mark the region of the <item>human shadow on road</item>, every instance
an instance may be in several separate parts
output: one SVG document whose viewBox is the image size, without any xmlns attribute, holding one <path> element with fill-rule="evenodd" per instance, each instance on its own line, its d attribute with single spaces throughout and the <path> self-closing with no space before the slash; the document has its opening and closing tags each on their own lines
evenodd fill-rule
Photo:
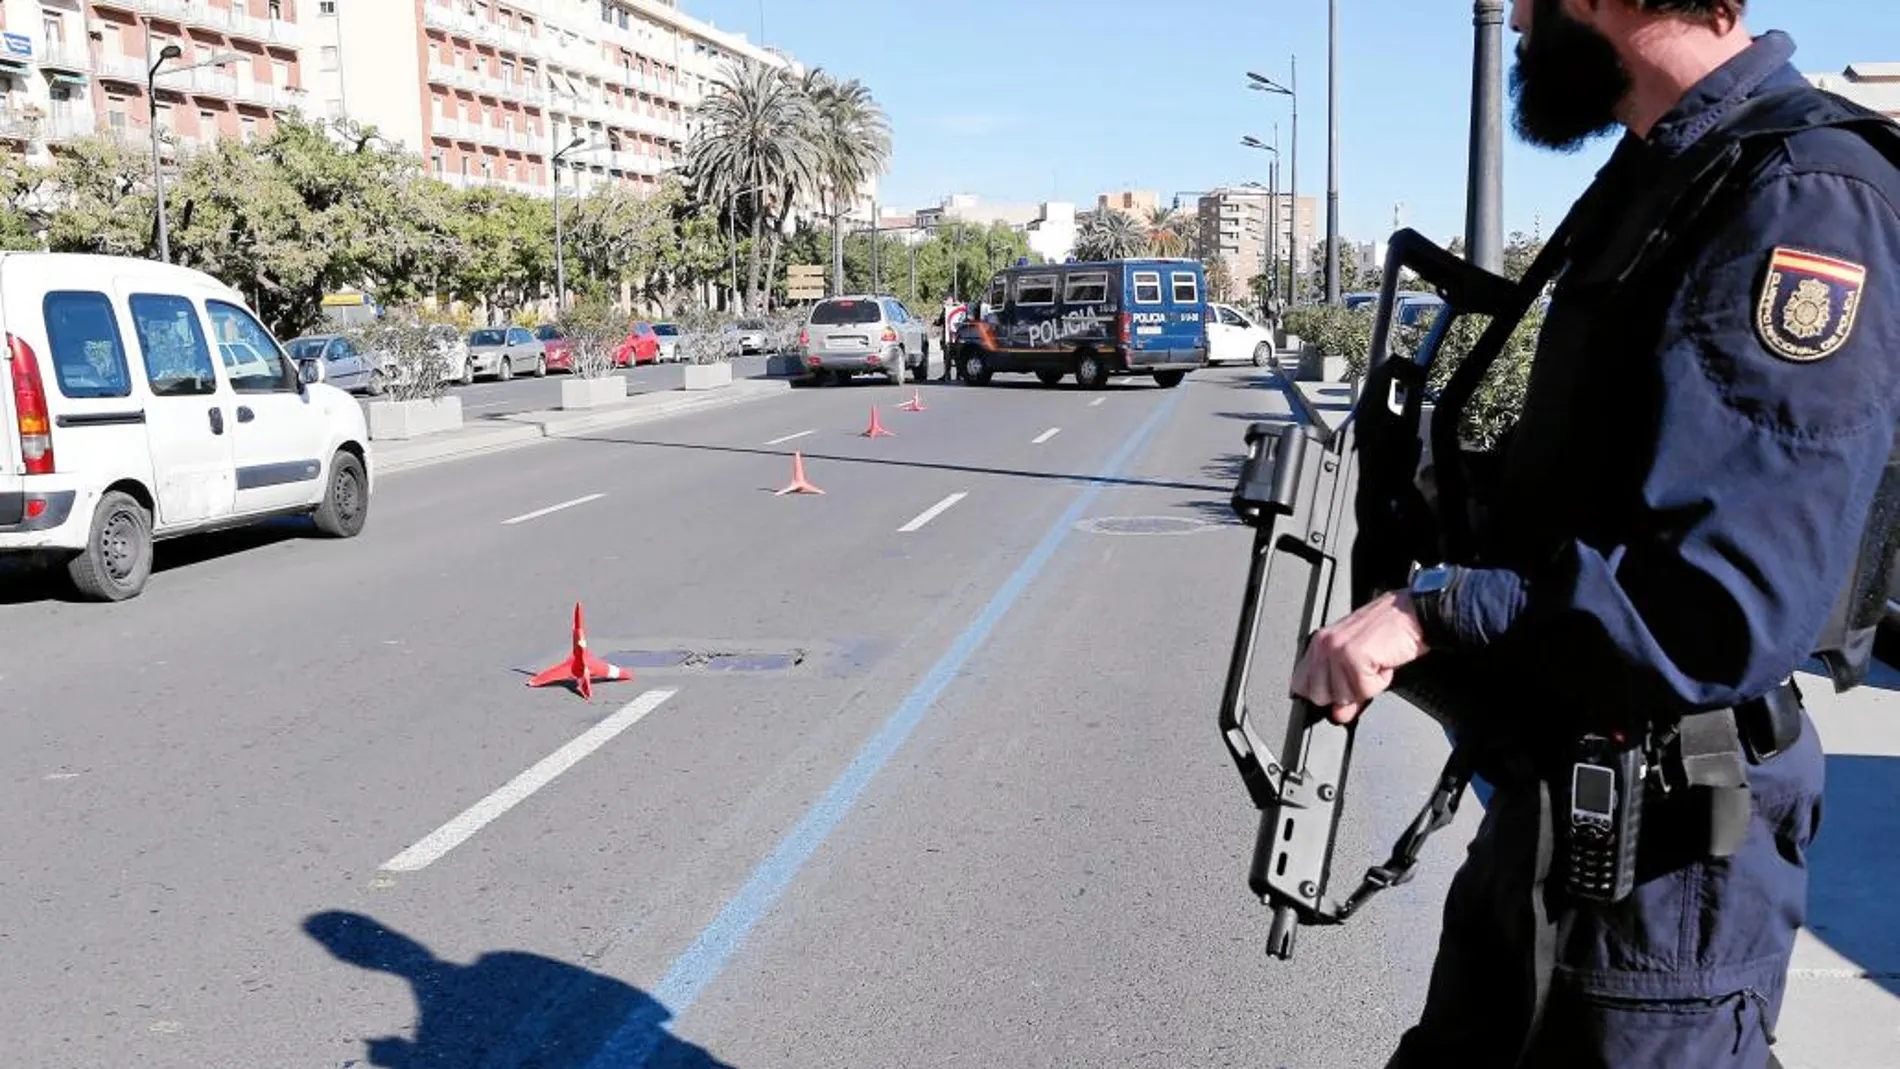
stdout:
<svg viewBox="0 0 1900 1069">
<path fill-rule="evenodd" d="M 650 995 L 620 981 L 551 958 L 518 951 L 489 952 L 467 965 L 441 960 L 419 942 L 359 913 L 329 910 L 306 918 L 302 928 L 340 961 L 372 971 L 389 973 L 409 982 L 420 1013 L 413 1040 L 390 1036 L 365 1039 L 367 1064 L 388 1069 L 583 1069 L 599 1057 L 616 1069 L 732 1069 L 701 1047 L 673 1037 L 663 1026 L 671 1013 Z"/>
<path fill-rule="evenodd" d="M 1893 804 L 1900 795 L 1900 757 L 1843 754 L 1828 756 L 1820 829 L 1808 853 L 1810 873 L 1807 927 L 1834 951 L 1860 965 L 1872 979 L 1889 992 L 1900 996 L 1900 901 L 1892 893 L 1900 883 L 1900 855 L 1891 846 L 1900 842 L 1900 809 Z"/>
<path fill-rule="evenodd" d="M 821 461 L 1006 476 L 1069 483 L 1077 485 L 1130 486 L 1222 493 L 1232 488 L 1205 484 L 1121 477 L 1107 477 L 946 463 L 852 456 L 801 451 L 805 461 Z M 577 435 L 563 440 L 609 445 L 790 458 L 794 449 L 726 446 L 638 439 L 625 439 Z"/>
</svg>

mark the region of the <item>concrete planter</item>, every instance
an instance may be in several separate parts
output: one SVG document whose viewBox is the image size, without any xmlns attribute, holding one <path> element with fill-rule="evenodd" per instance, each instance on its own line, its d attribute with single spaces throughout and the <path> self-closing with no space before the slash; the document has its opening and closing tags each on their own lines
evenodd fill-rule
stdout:
<svg viewBox="0 0 1900 1069">
<path fill-rule="evenodd" d="M 463 423 L 462 402 L 458 396 L 445 396 L 432 400 L 398 401 L 372 401 L 366 406 L 371 440 L 403 440 L 459 429 Z"/>
<path fill-rule="evenodd" d="M 1322 356 L 1310 347 L 1303 347 L 1300 353 L 1296 376 L 1296 381 L 1311 382 L 1343 382 L 1347 376 L 1347 361 L 1345 357 L 1335 356 Z"/>
<path fill-rule="evenodd" d="M 713 364 L 697 364 L 683 366 L 683 389 L 690 391 L 701 391 L 726 387 L 732 385 L 732 372 L 731 365 L 725 361 Z"/>
<path fill-rule="evenodd" d="M 561 406 L 563 410 L 589 409 L 624 401 L 628 396 L 626 379 L 621 376 L 610 375 L 597 378 L 566 378 L 561 381 Z"/>
</svg>

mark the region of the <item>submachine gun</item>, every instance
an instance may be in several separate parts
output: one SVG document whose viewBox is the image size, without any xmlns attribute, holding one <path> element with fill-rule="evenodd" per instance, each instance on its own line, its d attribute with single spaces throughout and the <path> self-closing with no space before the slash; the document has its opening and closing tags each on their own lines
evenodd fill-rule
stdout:
<svg viewBox="0 0 1900 1069">
<path fill-rule="evenodd" d="M 1399 840 L 1387 862 L 1373 866 L 1345 899 L 1333 896 L 1331 869 L 1356 727 L 1331 723 L 1326 710 L 1294 697 L 1282 748 L 1270 750 L 1250 716 L 1245 699 L 1267 587 L 1277 566 L 1304 566 L 1309 572 L 1298 646 L 1333 618 L 1342 593 L 1356 609 L 1383 592 L 1407 586 L 1415 566 L 1469 559 L 1473 528 L 1470 461 L 1457 439 L 1462 408 L 1541 290 L 1549 264 L 1536 265 L 1522 284 L 1477 268 L 1409 229 L 1390 240 L 1366 375 L 1351 413 L 1330 432 L 1311 423 L 1252 424 L 1231 505 L 1255 532 L 1240 619 L 1219 713 L 1220 730 L 1254 804 L 1262 813 L 1248 885 L 1273 911 L 1267 953 L 1282 960 L 1291 958 L 1296 926 L 1341 924 L 1376 892 L 1408 881 L 1425 838 L 1451 821 L 1472 773 L 1465 749 L 1456 746 L 1427 805 Z M 1408 268 L 1446 301 L 1416 352 L 1402 359 L 1391 356 L 1391 333 L 1401 274 Z M 1454 321 L 1465 315 L 1489 316 L 1492 321 L 1436 399 L 1429 455 L 1419 425 L 1433 365 Z M 1443 696 L 1426 673 L 1400 673 L 1392 689 L 1446 724 L 1450 713 L 1431 708 Z M 1423 457 L 1442 458 L 1421 475 Z"/>
</svg>

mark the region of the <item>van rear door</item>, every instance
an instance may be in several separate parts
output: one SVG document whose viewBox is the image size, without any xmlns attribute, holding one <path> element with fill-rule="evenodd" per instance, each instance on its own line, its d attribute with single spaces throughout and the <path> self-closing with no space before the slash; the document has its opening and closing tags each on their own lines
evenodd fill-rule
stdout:
<svg viewBox="0 0 1900 1069">
<path fill-rule="evenodd" d="M 1207 309 L 1203 270 L 1197 263 L 1172 263 L 1162 265 L 1164 276 L 1164 296 L 1167 302 L 1168 316 L 1163 335 L 1168 363 L 1200 362 L 1206 353 L 1206 321 Z"/>
</svg>

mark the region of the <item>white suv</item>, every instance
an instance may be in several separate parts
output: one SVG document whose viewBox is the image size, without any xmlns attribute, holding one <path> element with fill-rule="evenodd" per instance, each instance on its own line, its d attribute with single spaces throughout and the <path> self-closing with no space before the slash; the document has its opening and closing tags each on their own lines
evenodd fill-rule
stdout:
<svg viewBox="0 0 1900 1069">
<path fill-rule="evenodd" d="M 114 602 L 140 594 L 151 570 L 154 540 L 290 514 L 313 514 L 319 530 L 334 537 L 353 537 L 366 523 L 372 484 L 364 415 L 347 393 L 322 383 L 320 361 L 299 369 L 245 305 L 240 294 L 202 272 L 141 259 L 70 254 L 0 253 L 0 324 L 7 348 L 0 356 L 0 554 L 25 553 L 62 562 L 82 595 Z"/>
</svg>

